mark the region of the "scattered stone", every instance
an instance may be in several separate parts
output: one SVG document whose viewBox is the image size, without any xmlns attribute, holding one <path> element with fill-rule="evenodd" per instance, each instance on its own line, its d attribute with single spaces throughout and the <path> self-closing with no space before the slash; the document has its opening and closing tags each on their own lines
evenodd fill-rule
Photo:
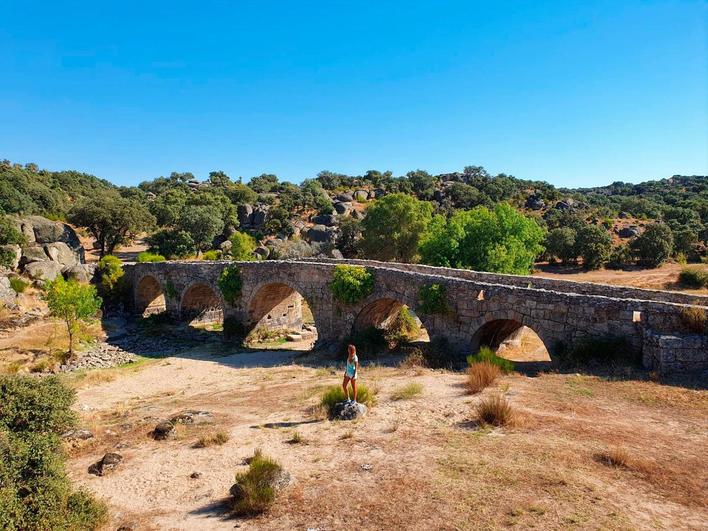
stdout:
<svg viewBox="0 0 708 531">
<path fill-rule="evenodd" d="M 107 473 L 113 471 L 124 458 L 120 454 L 111 452 L 104 455 L 102 459 L 88 467 L 88 473 L 99 476 L 103 476 Z"/>
<path fill-rule="evenodd" d="M 255 249 L 254 254 L 258 255 L 259 257 L 263 259 L 267 259 L 270 253 L 270 249 L 268 247 L 264 246 L 260 245 L 262 246 L 259 246 Z"/>
<path fill-rule="evenodd" d="M 336 225 L 337 221 L 336 216 L 332 214 L 324 214 L 322 215 L 318 215 L 311 217 L 311 221 L 315 224 L 327 226 L 332 226 Z"/>
<path fill-rule="evenodd" d="M 79 260 L 77 256 L 67 244 L 63 242 L 54 242 L 45 245 L 44 250 L 51 260 L 65 266 L 73 266 L 79 263 Z"/>
<path fill-rule="evenodd" d="M 620 229 L 618 235 L 622 238 L 626 239 L 629 238 L 633 238 L 638 236 L 642 233 L 637 226 L 631 226 Z"/>
<path fill-rule="evenodd" d="M 344 215 L 348 213 L 348 212 L 352 210 L 352 207 L 351 202 L 343 202 L 339 201 L 341 202 L 334 202 L 333 206 L 338 215 Z"/>
<path fill-rule="evenodd" d="M 16 304 L 15 303 L 17 293 L 12 289 L 9 278 L 5 276 L 0 276 L 0 302 L 8 306 Z"/>
<path fill-rule="evenodd" d="M 282 469 L 271 478 L 269 477 L 268 486 L 277 491 L 281 490 L 289 485 L 292 480 L 290 473 Z M 243 499 L 245 492 L 240 483 L 236 483 L 231 486 L 229 492 L 236 502 L 237 501 Z"/>
<path fill-rule="evenodd" d="M 170 421 L 165 420 L 161 422 L 156 425 L 152 433 L 154 440 L 162 440 L 171 439 L 176 436 L 175 428 L 174 424 Z"/>
<path fill-rule="evenodd" d="M 293 332 L 286 335 L 286 340 L 292 342 L 296 342 L 304 340 L 302 334 L 297 333 Z"/>
<path fill-rule="evenodd" d="M 533 210 L 542 210 L 545 206 L 545 201 L 537 195 L 532 195 L 527 199 L 525 204 L 526 208 Z"/>
<path fill-rule="evenodd" d="M 326 227 L 323 225 L 315 225 L 308 230 L 307 235 L 310 241 L 319 243 L 332 241 L 336 238 L 336 234 L 335 230 L 331 227 Z"/>
<path fill-rule="evenodd" d="M 355 190 L 353 197 L 356 201 L 361 202 L 368 200 L 369 194 L 366 190 L 357 190 L 356 192 Z"/>
<path fill-rule="evenodd" d="M 191 479 L 197 479 L 201 478 L 203 474 L 200 472 L 196 472 L 195 470 L 190 476 Z"/>
<path fill-rule="evenodd" d="M 352 402 L 345 402 L 347 401 L 335 404 L 331 416 L 331 420 L 353 420 L 357 418 L 365 416 L 367 412 L 367 407 L 363 404 Z"/>
<path fill-rule="evenodd" d="M 361 469 L 366 471 L 370 471 L 373 470 L 373 465 L 366 463 L 361 465 Z"/>
<path fill-rule="evenodd" d="M 9 265 L 11 270 L 18 269 L 22 255 L 22 250 L 20 246 L 16 244 L 9 244 L 7 245 L 0 245 L 0 252 L 7 253 L 12 256 Z"/>
<path fill-rule="evenodd" d="M 89 431 L 84 429 L 74 429 L 66 432 L 61 435 L 62 438 L 66 440 L 87 440 L 95 436 Z"/>
<path fill-rule="evenodd" d="M 200 424 L 208 422 L 214 419 L 211 412 L 207 411 L 191 410 L 186 411 L 172 417 L 170 420 L 172 423 L 189 424 Z"/>
<path fill-rule="evenodd" d="M 350 203 L 353 201 L 353 197 L 351 193 L 339 193 L 335 198 L 338 202 L 345 203 Z"/>
<path fill-rule="evenodd" d="M 21 247 L 21 255 L 20 264 L 24 264 L 23 265 L 35 262 L 44 262 L 51 261 L 49 257 L 45 252 L 43 245 L 33 244 L 29 244 Z"/>
<path fill-rule="evenodd" d="M 74 279 L 80 282 L 87 283 L 91 281 L 94 275 L 95 271 L 95 266 L 87 264 L 77 264 L 77 265 L 66 267 L 62 272 L 64 276 L 67 280 Z"/>
</svg>

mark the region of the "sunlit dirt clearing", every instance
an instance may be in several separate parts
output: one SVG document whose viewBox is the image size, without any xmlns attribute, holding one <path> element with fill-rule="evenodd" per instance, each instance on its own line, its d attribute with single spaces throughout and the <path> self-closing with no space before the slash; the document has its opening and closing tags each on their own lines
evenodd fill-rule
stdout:
<svg viewBox="0 0 708 531">
<path fill-rule="evenodd" d="M 311 411 L 326 384 L 339 384 L 339 370 L 292 365 L 292 353 L 273 352 L 215 357 L 171 358 L 150 363 L 137 370 L 114 370 L 101 377 L 79 380 L 77 407 L 84 425 L 95 432 L 97 438 L 71 449 L 70 473 L 74 481 L 91 489 L 111 506 L 112 525 L 137 524 L 143 529 L 231 529 L 238 524 L 243 529 L 462 529 L 499 528 L 514 524 L 542 528 L 702 528 L 707 523 L 705 466 L 708 400 L 705 392 L 634 381 L 613 382 L 577 375 L 507 376 L 482 394 L 504 391 L 520 415 L 516 427 L 497 429 L 478 428 L 473 410 L 480 397 L 465 394 L 463 374 L 424 369 L 362 368 L 361 380 L 378 390 L 378 402 L 366 419 L 354 423 L 321 421 Z M 223 504 L 236 472 L 245 469 L 242 460 L 258 448 L 281 462 L 295 482 L 283 492 L 270 512 L 252 520 L 233 520 L 224 515 Z M 177 440 L 157 442 L 147 436 L 157 420 L 187 409 L 211 410 L 215 424 L 181 428 Z M 619 446 L 644 463 L 641 471 L 610 467 L 598 461 L 596 454 Z M 118 451 L 126 458 L 114 473 L 100 478 L 87 474 L 87 467 L 108 451 Z M 231 435 L 227 444 L 202 449 L 192 448 L 199 434 L 219 429 Z M 392 391 L 411 381 L 423 384 L 423 394 L 413 400 L 391 401 Z M 305 443 L 288 444 L 296 430 Z M 203 473 L 199 480 L 188 477 L 194 471 Z M 257 364 L 269 367 L 238 368 Z"/>
</svg>

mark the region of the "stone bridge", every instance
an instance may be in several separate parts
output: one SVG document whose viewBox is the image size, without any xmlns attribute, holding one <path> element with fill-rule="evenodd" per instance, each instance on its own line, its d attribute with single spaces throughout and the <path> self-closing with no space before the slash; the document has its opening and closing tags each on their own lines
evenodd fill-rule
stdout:
<svg viewBox="0 0 708 531">
<path fill-rule="evenodd" d="M 296 261 L 233 262 L 229 261 L 180 261 L 157 263 L 126 264 L 125 271 L 132 293 L 132 310 L 143 316 L 163 311 L 187 321 L 227 319 L 240 324 L 248 331 L 258 327 L 299 329 L 303 322 L 303 299 L 311 311 L 320 346 L 342 342 L 359 329 L 371 326 L 379 327 L 404 305 L 416 311 L 430 338 L 445 338 L 453 350 L 463 355 L 473 352 L 482 344 L 497 344 L 522 326 L 531 328 L 542 340 L 552 359 L 584 338 L 622 337 L 634 354 L 641 354 L 645 366 L 662 372 L 702 370 L 708 368 L 708 337 L 704 334 L 691 334 L 686 325 L 688 312 L 704 312 L 708 306 L 708 297 L 667 292 L 520 276 L 495 274 L 417 265 L 354 260 L 311 259 Z M 338 264 L 362 265 L 374 274 L 374 293 L 356 304 L 343 304 L 333 297 L 330 287 L 334 267 Z M 417 309 L 420 288 L 432 284 L 444 285 L 448 311 L 436 314 L 424 314 Z M 239 269 L 242 281 L 241 295 L 232 303 L 225 300 L 218 286 L 220 275 L 230 265 Z"/>
</svg>

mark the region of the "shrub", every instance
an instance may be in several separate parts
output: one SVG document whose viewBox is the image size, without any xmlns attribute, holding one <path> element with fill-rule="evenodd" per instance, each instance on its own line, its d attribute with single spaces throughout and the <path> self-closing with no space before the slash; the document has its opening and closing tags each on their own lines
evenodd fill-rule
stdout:
<svg viewBox="0 0 708 531">
<path fill-rule="evenodd" d="M 222 255 L 222 251 L 220 250 L 208 250 L 202 254 L 202 260 L 208 261 L 212 261 L 221 259 Z"/>
<path fill-rule="evenodd" d="M 680 314 L 680 319 L 683 326 L 690 332 L 700 334 L 708 331 L 708 317 L 705 309 L 697 307 L 685 307 Z"/>
<path fill-rule="evenodd" d="M 126 292 L 126 286 L 124 280 L 124 274 L 122 262 L 120 259 L 112 255 L 105 255 L 98 263 L 97 269 L 98 279 L 98 290 L 100 295 L 105 299 L 112 302 L 116 302 L 123 298 Z"/>
<path fill-rule="evenodd" d="M 335 405 L 346 400 L 346 396 L 343 389 L 340 385 L 335 385 L 327 388 L 320 401 L 320 406 L 324 408 L 328 415 L 332 413 Z M 373 392 L 364 384 L 358 383 L 357 386 L 357 402 L 361 403 L 369 407 L 373 406 L 375 403 L 375 397 Z"/>
<path fill-rule="evenodd" d="M 333 279 L 330 285 L 331 290 L 335 298 L 340 301 L 349 304 L 353 304 L 367 297 L 373 292 L 374 286 L 374 277 L 372 273 L 365 268 L 360 266 L 346 265 L 338 265 L 334 267 L 333 275 Z"/>
<path fill-rule="evenodd" d="M 395 390 L 391 395 L 391 399 L 395 401 L 411 399 L 421 394 L 423 390 L 423 384 L 413 382 L 406 385 Z"/>
<path fill-rule="evenodd" d="M 250 235 L 244 232 L 236 231 L 229 239 L 232 245 L 231 249 L 231 253 L 233 260 L 244 261 L 252 261 L 256 259 L 254 252 L 257 246 L 256 240 Z"/>
<path fill-rule="evenodd" d="M 14 265 L 15 260 L 16 256 L 14 252 L 8 249 L 0 249 L 0 266 L 4 266 L 10 268 Z"/>
<path fill-rule="evenodd" d="M 29 283 L 17 277 L 13 277 L 9 279 L 11 288 L 17 293 L 23 293 L 29 285 Z"/>
<path fill-rule="evenodd" d="M 224 431 L 219 431 L 207 434 L 200 436 L 195 445 L 198 448 L 205 448 L 214 445 L 222 445 L 226 443 L 229 439 L 229 434 Z"/>
<path fill-rule="evenodd" d="M 513 419 L 513 410 L 506 398 L 499 394 L 495 394 L 482 399 L 476 408 L 477 415 L 480 422 L 485 425 L 500 426 L 504 426 L 510 424 Z"/>
<path fill-rule="evenodd" d="M 250 461 L 249 468 L 247 472 L 236 475 L 236 484 L 232 488 L 232 492 L 237 489 L 240 495 L 235 497 L 233 505 L 233 513 L 237 515 L 253 515 L 265 512 L 275 500 L 276 494 L 276 486 L 283 471 L 282 467 L 275 461 L 257 452 Z"/>
<path fill-rule="evenodd" d="M 170 229 L 163 229 L 150 236 L 147 241 L 152 250 L 156 251 L 161 255 L 171 258 L 182 258 L 196 253 L 196 245 L 190 233 L 182 230 Z"/>
<path fill-rule="evenodd" d="M 26 529 L 96 529 L 106 522 L 107 509 L 84 491 L 72 491 L 64 467 L 64 456 L 59 435 L 75 425 L 75 416 L 70 408 L 74 398 L 73 391 L 64 386 L 57 377 L 35 378 L 13 376 L 0 378 L 0 528 L 9 530 Z"/>
<path fill-rule="evenodd" d="M 697 288 L 708 287 L 708 270 L 697 267 L 693 267 L 689 268 L 683 268 L 679 275 L 679 283 L 683 286 L 693 288 Z"/>
<path fill-rule="evenodd" d="M 137 255 L 136 260 L 139 263 L 157 263 L 166 261 L 165 257 L 159 254 L 154 253 L 147 251 L 143 251 Z"/>
<path fill-rule="evenodd" d="M 0 211 L 0 245 L 15 244 L 23 244 L 27 241 L 24 236 L 18 229 L 16 225 L 6 216 Z"/>
<path fill-rule="evenodd" d="M 420 327 L 410 311 L 405 307 L 401 307 L 396 315 L 391 322 L 384 335 L 389 348 L 394 348 L 401 343 L 405 343 L 418 338 L 420 334 Z"/>
<path fill-rule="evenodd" d="M 612 248 L 606 266 L 611 269 L 621 269 L 632 264 L 633 262 L 633 258 L 631 250 L 629 246 L 625 244 Z"/>
<path fill-rule="evenodd" d="M 421 287 L 418 294 L 418 305 L 417 307 L 420 312 L 427 314 L 439 314 L 446 313 L 448 309 L 446 298 L 446 290 L 444 285 L 435 283 L 427 285 Z"/>
<path fill-rule="evenodd" d="M 595 457 L 598 461 L 608 466 L 619 468 L 629 468 L 630 457 L 627 451 L 622 448 L 611 448 L 613 449 L 596 454 Z"/>
<path fill-rule="evenodd" d="M 229 266 L 223 270 L 218 280 L 218 286 L 226 301 L 235 304 L 236 300 L 240 297 L 243 284 L 239 269 L 234 266 Z"/>
<path fill-rule="evenodd" d="M 488 361 L 471 363 L 467 370 L 467 388 L 472 395 L 480 392 L 493 383 L 500 374 L 501 370 L 499 366 Z"/>
<path fill-rule="evenodd" d="M 476 363 L 487 362 L 499 367 L 500 371 L 506 374 L 514 370 L 514 365 L 512 361 L 497 356 L 494 350 L 486 346 L 482 346 L 476 355 L 468 355 L 467 360 L 468 365 L 471 366 Z"/>
</svg>

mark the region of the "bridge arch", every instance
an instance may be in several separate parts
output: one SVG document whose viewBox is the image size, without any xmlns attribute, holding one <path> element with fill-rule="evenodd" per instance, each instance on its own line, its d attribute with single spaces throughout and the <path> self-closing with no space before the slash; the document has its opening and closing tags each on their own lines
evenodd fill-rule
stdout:
<svg viewBox="0 0 708 531">
<path fill-rule="evenodd" d="M 480 347 L 486 346 L 494 350 L 499 356 L 521 364 L 528 363 L 551 362 L 550 347 L 543 338 L 543 329 L 535 327 L 522 318 L 507 318 L 503 317 L 489 319 L 480 326 L 472 336 L 472 352 L 477 352 Z"/>
<path fill-rule="evenodd" d="M 371 299 L 363 305 L 356 315 L 352 325 L 350 335 L 354 341 L 363 334 L 370 337 L 372 331 L 378 331 L 384 333 L 393 327 L 396 323 L 397 318 L 402 310 L 406 310 L 414 320 L 419 330 L 419 335 L 415 338 L 411 338 L 412 341 L 429 341 L 428 331 L 429 329 L 420 317 L 406 304 L 395 298 L 384 296 Z"/>
<path fill-rule="evenodd" d="M 137 312 L 143 317 L 147 317 L 153 315 L 165 312 L 167 307 L 165 294 L 161 284 L 153 275 L 147 274 L 142 277 L 137 284 L 135 296 L 135 304 Z"/>
<path fill-rule="evenodd" d="M 180 309 L 180 318 L 190 324 L 223 323 L 224 313 L 224 305 L 221 297 L 217 291 L 207 283 L 201 281 L 197 281 L 186 287 L 181 296 Z"/>
<path fill-rule="evenodd" d="M 289 336 L 293 338 L 301 337 L 301 341 L 312 346 L 317 338 L 317 317 L 305 296 L 291 284 L 283 281 L 263 282 L 255 288 L 247 304 L 246 328 L 249 335 L 265 330 L 277 334 Z M 299 343 L 299 339 L 294 340 Z"/>
</svg>

